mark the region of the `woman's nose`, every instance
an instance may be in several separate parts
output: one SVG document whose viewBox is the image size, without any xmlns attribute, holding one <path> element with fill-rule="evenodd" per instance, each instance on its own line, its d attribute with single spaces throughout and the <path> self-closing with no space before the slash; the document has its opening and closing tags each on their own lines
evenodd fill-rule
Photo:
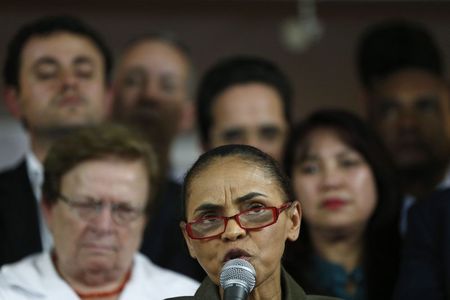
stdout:
<svg viewBox="0 0 450 300">
<path fill-rule="evenodd" d="M 246 234 L 246 230 L 240 227 L 238 223 L 235 219 L 231 219 L 227 221 L 226 227 L 224 232 L 222 235 L 222 240 L 229 241 L 234 241 L 239 239 L 245 236 Z"/>
<path fill-rule="evenodd" d="M 323 170 L 321 181 L 321 187 L 325 189 L 331 189 L 339 187 L 342 183 L 343 175 L 337 168 L 327 168 Z"/>
</svg>

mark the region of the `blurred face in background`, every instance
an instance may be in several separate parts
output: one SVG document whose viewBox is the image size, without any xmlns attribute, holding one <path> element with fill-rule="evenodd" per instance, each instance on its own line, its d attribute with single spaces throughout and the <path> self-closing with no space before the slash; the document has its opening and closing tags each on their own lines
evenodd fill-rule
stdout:
<svg viewBox="0 0 450 300">
<path fill-rule="evenodd" d="M 280 95 L 275 89 L 268 85 L 256 82 L 243 84 L 234 85 L 226 89 L 216 97 L 212 105 L 212 126 L 210 130 L 210 143 L 209 148 L 213 148 L 221 145 L 230 144 L 245 144 L 253 146 L 267 153 L 280 162 L 282 158 L 284 147 L 288 132 L 288 125 L 284 115 L 283 102 Z"/>
<path fill-rule="evenodd" d="M 110 105 L 110 95 L 107 89 L 105 80 L 104 62 L 100 50 L 85 36 L 62 31 L 48 35 L 32 37 L 25 45 L 21 57 L 21 63 L 19 73 L 19 85 L 18 89 L 7 87 L 5 97 L 12 112 L 15 116 L 23 120 L 29 130 L 33 132 L 41 132 L 100 123 L 108 116 Z"/>
<path fill-rule="evenodd" d="M 143 40 L 133 45 L 125 51 L 120 61 L 116 75 L 115 86 L 116 93 L 115 112 L 116 116 L 137 121 L 149 129 L 155 125 L 159 135 L 167 135 L 172 136 L 176 134 L 184 124 L 185 113 L 190 102 L 189 85 L 190 85 L 191 67 L 189 60 L 181 51 L 168 43 L 156 40 Z"/>
<path fill-rule="evenodd" d="M 302 204 L 303 214 L 311 230 L 323 230 L 364 228 L 370 217 L 373 213 L 377 202 L 377 195 L 375 179 L 370 167 L 363 157 L 355 150 L 346 145 L 332 129 L 324 128 L 318 128 L 310 132 L 303 143 L 297 145 L 297 159 L 293 171 L 293 183 L 296 194 Z"/>
<path fill-rule="evenodd" d="M 435 166 L 445 164 L 450 154 L 450 102 L 448 88 L 442 80 L 431 74 L 423 71 L 411 69 L 395 73 L 379 82 L 375 87 L 369 103 L 371 110 L 371 118 L 380 136 L 384 141 L 400 170 L 419 170 L 429 165 Z"/>
</svg>

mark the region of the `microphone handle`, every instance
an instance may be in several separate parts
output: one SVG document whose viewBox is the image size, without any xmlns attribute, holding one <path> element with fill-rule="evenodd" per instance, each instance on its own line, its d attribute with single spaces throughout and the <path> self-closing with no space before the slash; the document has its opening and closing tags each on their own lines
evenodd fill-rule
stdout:
<svg viewBox="0 0 450 300">
<path fill-rule="evenodd" d="M 228 287 L 225 289 L 224 290 L 224 300 L 247 300 L 247 296 L 248 296 L 245 288 L 240 285 L 238 285 L 232 284 L 234 285 Z"/>
</svg>

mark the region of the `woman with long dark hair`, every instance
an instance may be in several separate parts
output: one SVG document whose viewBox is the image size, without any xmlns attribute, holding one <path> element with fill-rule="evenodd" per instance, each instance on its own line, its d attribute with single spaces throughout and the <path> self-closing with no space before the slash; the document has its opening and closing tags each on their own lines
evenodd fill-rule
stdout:
<svg viewBox="0 0 450 300">
<path fill-rule="evenodd" d="M 352 113 L 340 110 L 321 110 L 311 115 L 295 127 L 287 147 L 285 162 L 286 171 L 291 177 L 295 193 L 303 208 L 303 219 L 300 239 L 288 246 L 284 264 L 289 273 L 309 292 L 335 296 L 348 300 L 391 299 L 397 275 L 400 242 L 398 222 L 400 203 L 400 196 L 394 170 L 382 144 L 376 135 L 362 120 Z"/>
</svg>

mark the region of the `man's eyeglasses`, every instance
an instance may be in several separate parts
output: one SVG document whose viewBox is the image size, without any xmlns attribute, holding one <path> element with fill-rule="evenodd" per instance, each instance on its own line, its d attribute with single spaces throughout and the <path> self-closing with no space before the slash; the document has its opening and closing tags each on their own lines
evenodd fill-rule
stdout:
<svg viewBox="0 0 450 300">
<path fill-rule="evenodd" d="M 93 219 L 99 215 L 105 206 L 111 206 L 111 215 L 114 222 L 119 225 L 124 225 L 129 223 L 135 220 L 145 213 L 143 208 L 135 208 L 123 203 L 113 203 L 105 202 L 97 200 L 84 200 L 82 201 L 72 200 L 63 195 L 59 195 L 59 198 L 70 207 L 70 209 L 76 213 L 81 219 L 85 221 L 89 221 Z"/>
<path fill-rule="evenodd" d="M 276 207 L 262 207 L 243 211 L 233 216 L 227 217 L 220 216 L 200 218 L 192 222 L 187 222 L 185 226 L 188 236 L 192 239 L 202 240 L 203 239 L 209 239 L 217 237 L 221 235 L 225 232 L 227 224 L 230 219 L 234 219 L 241 228 L 247 230 L 258 230 L 276 223 L 281 212 L 291 207 L 294 202 L 287 202 L 278 208 Z"/>
</svg>

